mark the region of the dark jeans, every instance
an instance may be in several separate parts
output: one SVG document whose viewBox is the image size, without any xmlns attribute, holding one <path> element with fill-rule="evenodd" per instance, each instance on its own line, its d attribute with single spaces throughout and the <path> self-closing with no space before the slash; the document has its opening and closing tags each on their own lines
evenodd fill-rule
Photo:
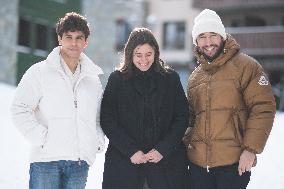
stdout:
<svg viewBox="0 0 284 189">
<path fill-rule="evenodd" d="M 61 161 L 43 162 L 30 163 L 30 174 L 29 189 L 84 189 L 86 184 L 88 173 L 89 165 L 84 161 L 71 161 L 59 160 Z"/>
<path fill-rule="evenodd" d="M 189 163 L 189 169 L 190 189 L 245 189 L 249 183 L 250 179 L 251 172 L 246 172 L 241 175 L 243 176 L 239 176 L 238 171 L 238 164 L 229 165 L 212 168 L 210 168 L 208 173 L 206 168 L 203 168 L 192 163 Z"/>
</svg>

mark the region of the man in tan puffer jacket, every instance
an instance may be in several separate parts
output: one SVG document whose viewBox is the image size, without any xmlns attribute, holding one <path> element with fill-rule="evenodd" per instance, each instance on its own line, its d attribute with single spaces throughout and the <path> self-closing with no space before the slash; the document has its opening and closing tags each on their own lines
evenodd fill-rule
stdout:
<svg viewBox="0 0 284 189">
<path fill-rule="evenodd" d="M 226 33 L 220 17 L 213 10 L 205 9 L 195 18 L 192 34 L 193 42 L 196 46 L 195 53 L 198 62 L 198 66 L 189 77 L 188 90 L 188 99 L 192 112 L 191 121 L 188 129 L 184 137 L 184 142 L 187 147 L 187 153 L 189 161 L 190 177 L 192 189 L 242 189 L 246 187 L 250 179 L 250 172 L 251 168 L 256 162 L 256 155 L 262 152 L 272 127 L 275 114 L 275 102 L 270 83 L 261 66 L 257 61 L 240 51 L 240 47 L 231 35 Z"/>
</svg>

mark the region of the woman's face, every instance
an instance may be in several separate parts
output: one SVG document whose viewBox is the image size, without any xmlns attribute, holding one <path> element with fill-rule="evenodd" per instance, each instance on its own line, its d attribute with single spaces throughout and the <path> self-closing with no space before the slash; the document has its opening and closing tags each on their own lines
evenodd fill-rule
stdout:
<svg viewBox="0 0 284 189">
<path fill-rule="evenodd" d="M 146 44 L 140 45 L 139 45 L 134 49 L 133 56 L 133 62 L 136 67 L 140 70 L 142 71 L 146 71 L 150 68 L 154 61 L 154 59 L 155 53 L 153 48 L 147 43 Z"/>
</svg>

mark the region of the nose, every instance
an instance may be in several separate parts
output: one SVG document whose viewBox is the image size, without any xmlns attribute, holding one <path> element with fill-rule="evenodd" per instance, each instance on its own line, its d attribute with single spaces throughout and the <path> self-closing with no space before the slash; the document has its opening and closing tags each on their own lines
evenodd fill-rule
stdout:
<svg viewBox="0 0 284 189">
<path fill-rule="evenodd" d="M 211 39 L 208 37 L 205 39 L 205 44 L 206 46 L 210 46 L 212 43 Z"/>
<path fill-rule="evenodd" d="M 147 57 L 145 56 L 141 56 L 141 61 L 142 63 L 147 62 Z"/>
<path fill-rule="evenodd" d="M 77 42 L 76 39 L 72 39 L 72 45 L 75 46 L 76 46 Z"/>
</svg>

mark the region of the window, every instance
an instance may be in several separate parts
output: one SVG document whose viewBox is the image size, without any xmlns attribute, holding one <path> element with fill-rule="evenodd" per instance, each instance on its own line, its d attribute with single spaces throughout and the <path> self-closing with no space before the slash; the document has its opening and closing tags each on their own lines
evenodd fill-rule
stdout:
<svg viewBox="0 0 284 189">
<path fill-rule="evenodd" d="M 58 35 L 57 37 L 56 29 L 54 28 L 52 28 L 52 47 L 55 47 L 59 45 L 58 42 Z"/>
<path fill-rule="evenodd" d="M 18 44 L 22 46 L 30 47 L 30 32 L 31 34 L 30 27 L 31 25 L 29 21 L 23 20 L 25 19 L 20 18 L 19 23 L 18 40 Z"/>
<path fill-rule="evenodd" d="M 116 47 L 115 47 L 117 51 L 119 51 L 123 50 L 124 46 L 127 41 L 129 35 L 131 31 L 130 25 L 124 20 L 123 19 L 120 19 L 116 20 L 116 25 L 115 29 L 116 35 L 115 37 L 116 43 L 115 42 Z"/>
<path fill-rule="evenodd" d="M 168 22 L 163 24 L 163 49 L 168 50 L 181 50 L 185 48 L 185 22 Z"/>
<path fill-rule="evenodd" d="M 265 20 L 261 18 L 252 16 L 246 16 L 245 19 L 245 26 L 265 26 L 266 24 Z"/>
<path fill-rule="evenodd" d="M 51 0 L 58 3 L 66 4 L 67 0 Z"/>
<path fill-rule="evenodd" d="M 48 49 L 47 44 L 47 40 L 48 36 L 46 35 L 48 35 L 47 28 L 46 26 L 40 24 L 36 24 L 36 49 L 45 50 L 47 50 Z"/>
<path fill-rule="evenodd" d="M 231 23 L 231 27 L 240 27 L 240 21 L 238 20 L 232 20 Z"/>
</svg>

